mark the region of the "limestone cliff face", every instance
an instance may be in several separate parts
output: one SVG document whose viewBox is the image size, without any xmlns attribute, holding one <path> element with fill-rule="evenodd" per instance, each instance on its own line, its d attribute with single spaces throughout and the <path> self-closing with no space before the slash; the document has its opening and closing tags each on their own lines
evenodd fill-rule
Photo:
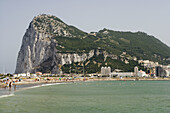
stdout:
<svg viewBox="0 0 170 113">
<path fill-rule="evenodd" d="M 60 73 L 61 70 L 60 67 L 65 64 L 70 64 L 73 62 L 80 62 L 87 59 L 91 58 L 94 54 L 94 50 L 90 51 L 89 53 L 85 53 L 80 55 L 78 54 L 65 53 L 61 53 L 55 48 L 58 46 L 58 42 L 54 39 L 52 38 L 52 34 L 45 32 L 46 24 L 43 25 L 43 29 L 39 29 L 36 25 L 35 27 L 35 18 L 30 24 L 28 29 L 27 29 L 22 41 L 22 45 L 19 52 L 17 62 L 15 73 L 23 73 L 27 72 L 34 73 L 38 71 L 44 72 L 59 73 Z M 59 21 L 56 21 L 55 24 L 57 24 L 55 27 L 55 31 L 56 35 L 61 36 L 71 36 L 71 35 L 68 31 L 63 29 L 63 28 L 67 26 L 63 23 Z M 46 16 L 48 15 L 44 15 L 42 16 Z M 46 29 L 49 30 L 49 28 Z"/>
<path fill-rule="evenodd" d="M 46 72 L 58 73 L 61 71 L 59 67 L 61 65 L 67 64 L 71 64 L 73 62 L 80 62 L 87 59 L 91 58 L 94 54 L 94 50 L 93 50 L 88 53 L 84 53 L 80 55 L 78 54 L 72 54 L 68 53 L 66 54 L 58 52 L 58 51 L 56 48 L 57 45 L 58 47 L 58 43 L 55 39 L 51 39 L 51 36 L 47 34 L 40 33 L 35 30 L 32 23 L 30 23 L 30 25 L 25 34 L 23 38 L 22 45 L 18 55 L 17 64 L 17 65 L 15 73 L 22 73 L 29 72 L 33 73 L 37 71 Z"/>
<path fill-rule="evenodd" d="M 44 63 L 45 62 L 49 59 L 52 59 L 54 56 L 53 52 L 55 51 L 55 48 L 51 47 L 56 44 L 58 44 L 53 40 L 51 41 L 47 40 L 51 37 L 49 35 L 37 32 L 36 31 L 33 26 L 32 22 L 31 22 L 29 27 L 26 32 L 23 38 L 22 45 L 18 55 L 16 71 L 14 72 L 18 73 L 27 72 L 32 72 L 37 70 L 35 69 L 39 69 L 40 64 Z M 51 63 L 53 62 L 55 61 L 51 61 Z"/>
</svg>

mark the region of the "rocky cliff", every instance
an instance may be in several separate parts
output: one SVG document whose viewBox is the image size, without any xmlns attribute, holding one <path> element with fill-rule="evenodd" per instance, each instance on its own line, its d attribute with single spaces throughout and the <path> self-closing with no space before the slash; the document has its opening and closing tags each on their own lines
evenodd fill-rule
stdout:
<svg viewBox="0 0 170 113">
<path fill-rule="evenodd" d="M 48 72 L 55 73 L 59 73 L 65 69 L 68 65 L 73 65 L 78 67 L 81 66 L 84 60 L 89 69 L 94 70 L 90 72 L 98 72 L 101 66 L 109 65 L 113 68 L 121 68 L 125 69 L 126 66 L 128 70 L 129 65 L 126 65 L 125 60 L 128 62 L 133 58 L 140 59 L 146 59 L 146 58 L 154 60 L 159 60 L 160 62 L 169 57 L 170 50 L 169 47 L 164 44 L 152 36 L 148 36 L 147 34 L 139 32 L 135 33 L 127 32 L 118 32 L 105 29 L 98 32 L 89 33 L 89 34 L 82 31 L 78 29 L 73 26 L 70 26 L 66 24 L 58 18 L 54 16 L 50 15 L 42 14 L 44 15 L 39 15 L 35 17 L 31 22 L 23 38 L 21 48 L 18 55 L 17 64 L 16 68 L 15 73 L 19 73 L 28 72 L 33 73 L 39 71 L 46 73 Z M 147 44 L 151 42 L 155 44 L 153 48 L 149 48 L 150 47 L 143 42 L 141 46 L 141 41 L 145 41 L 143 40 L 147 40 Z M 128 57 L 123 60 L 120 56 L 122 52 L 126 52 Z M 159 50 L 153 49 L 154 47 L 161 49 Z M 147 47 L 146 49 L 143 47 Z M 167 51 L 165 52 L 161 50 Z"/>
<path fill-rule="evenodd" d="M 22 73 L 29 72 L 33 73 L 39 71 L 43 72 L 60 73 L 61 69 L 60 67 L 65 64 L 70 64 L 73 62 L 81 62 L 87 59 L 90 59 L 94 54 L 94 50 L 92 50 L 87 53 L 75 54 L 77 53 L 63 53 L 57 50 L 56 47 L 59 46 L 57 41 L 51 37 L 54 35 L 48 30 L 52 30 L 54 29 L 55 36 L 64 36 L 75 37 L 73 33 L 73 35 L 69 32 L 70 31 L 63 29 L 67 27 L 67 25 L 58 19 L 53 16 L 49 15 L 40 15 L 36 17 L 35 17 L 31 23 L 30 24 L 24 36 L 22 41 L 22 45 L 18 55 L 17 64 L 15 73 Z M 46 23 L 50 22 L 50 26 Z M 49 21 L 46 19 L 52 19 Z M 46 22 L 42 22 L 43 19 Z"/>
</svg>

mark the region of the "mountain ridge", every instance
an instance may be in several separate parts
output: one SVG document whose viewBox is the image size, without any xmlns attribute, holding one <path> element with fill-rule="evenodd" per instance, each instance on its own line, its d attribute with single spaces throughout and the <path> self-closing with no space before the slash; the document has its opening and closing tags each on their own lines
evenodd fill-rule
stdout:
<svg viewBox="0 0 170 113">
<path fill-rule="evenodd" d="M 143 68 L 141 65 L 137 64 L 137 60 L 144 59 L 150 60 L 164 64 L 168 64 L 170 56 L 170 47 L 169 47 L 153 36 L 148 35 L 143 32 L 128 32 L 116 31 L 110 30 L 105 28 L 97 32 L 93 32 L 87 33 L 73 26 L 68 25 L 58 18 L 52 15 L 42 14 L 44 15 L 39 15 L 33 18 L 23 38 L 22 45 L 20 51 L 18 55 L 17 64 L 15 73 L 43 71 L 44 73 L 48 72 L 57 73 L 63 72 L 69 73 L 69 66 L 74 70 L 70 70 L 76 73 L 76 68 L 79 67 L 79 69 L 77 69 L 77 73 L 80 73 L 82 70 L 82 63 L 86 63 L 88 68 L 86 73 L 99 72 L 101 67 L 102 66 L 110 66 L 114 69 L 119 68 L 125 71 L 132 71 L 132 66 L 139 65 L 139 67 Z M 126 53 L 125 57 L 121 57 L 123 52 Z M 131 66 L 131 68 L 127 67 Z"/>
</svg>

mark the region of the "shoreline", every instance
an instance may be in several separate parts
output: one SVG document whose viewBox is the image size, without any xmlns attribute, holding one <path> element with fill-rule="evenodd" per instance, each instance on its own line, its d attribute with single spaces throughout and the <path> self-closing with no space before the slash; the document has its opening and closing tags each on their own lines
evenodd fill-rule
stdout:
<svg viewBox="0 0 170 113">
<path fill-rule="evenodd" d="M 66 84 L 63 82 L 64 83 L 60 82 L 47 82 L 49 83 L 45 82 L 36 82 L 38 83 L 31 82 L 33 83 L 25 82 L 27 83 L 22 83 L 13 85 L 10 89 L 9 87 L 4 88 L 0 88 L 0 92 L 1 90 L 0 94 L 0 98 L 9 97 L 9 96 L 13 96 L 16 94 L 14 93 L 22 90 L 25 90 L 35 88 L 47 86 L 54 85 Z"/>
<path fill-rule="evenodd" d="M 33 81 L 29 80 L 31 79 L 26 79 L 20 82 L 16 82 L 12 84 L 15 85 L 20 85 L 35 84 L 42 84 L 57 83 L 70 83 L 77 82 L 92 81 L 170 81 L 170 78 L 145 78 L 135 77 L 119 78 L 108 78 L 110 77 L 106 78 L 91 78 L 85 77 L 85 81 L 84 78 L 84 77 L 76 79 L 74 79 L 70 80 L 66 78 L 62 78 L 62 80 L 57 79 L 59 78 L 53 77 L 55 78 L 52 78 L 56 80 L 47 80 Z M 2 88 L 3 83 L 0 83 L 0 88 Z"/>
</svg>

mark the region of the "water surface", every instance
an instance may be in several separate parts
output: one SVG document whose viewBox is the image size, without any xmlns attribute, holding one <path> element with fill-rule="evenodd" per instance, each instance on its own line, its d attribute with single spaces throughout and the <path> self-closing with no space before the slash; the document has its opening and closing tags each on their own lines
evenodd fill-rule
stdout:
<svg viewBox="0 0 170 113">
<path fill-rule="evenodd" d="M 170 113 L 170 81 L 97 81 L 95 82 L 86 82 L 72 83 L 56 85 L 42 87 L 31 89 L 23 90 L 15 92 L 14 96 L 4 98 L 0 98 L 0 113 L 6 112 L 21 113 L 25 112 L 32 113 L 39 113 L 37 112 L 46 113 L 48 112 L 53 113 L 113 113 L 117 112 L 124 113 L 164 113 Z"/>
</svg>

